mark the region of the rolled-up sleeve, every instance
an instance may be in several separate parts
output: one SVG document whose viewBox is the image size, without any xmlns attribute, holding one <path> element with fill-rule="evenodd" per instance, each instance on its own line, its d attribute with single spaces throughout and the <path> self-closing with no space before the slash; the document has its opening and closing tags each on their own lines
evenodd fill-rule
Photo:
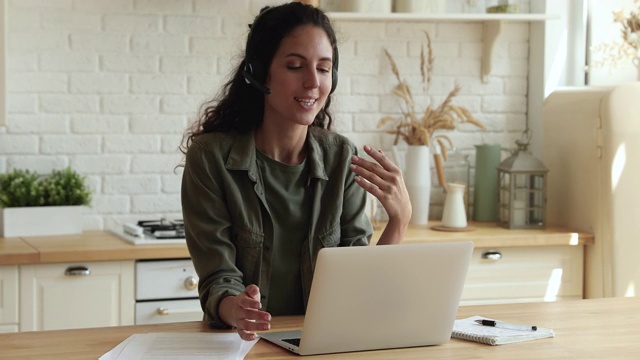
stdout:
<svg viewBox="0 0 640 360">
<path fill-rule="evenodd" d="M 194 142 L 190 147 L 187 153 L 182 181 L 181 198 L 187 245 L 195 268 L 199 278 L 199 294 L 201 306 L 205 314 L 205 320 L 213 321 L 213 326 L 223 328 L 229 326 L 220 319 L 218 312 L 218 306 L 223 297 L 241 293 L 244 289 L 242 272 L 235 266 L 236 248 L 231 238 L 232 234 L 231 219 L 224 197 L 224 190 L 221 173 L 226 171 L 221 158 L 217 158 L 202 144 Z"/>
</svg>

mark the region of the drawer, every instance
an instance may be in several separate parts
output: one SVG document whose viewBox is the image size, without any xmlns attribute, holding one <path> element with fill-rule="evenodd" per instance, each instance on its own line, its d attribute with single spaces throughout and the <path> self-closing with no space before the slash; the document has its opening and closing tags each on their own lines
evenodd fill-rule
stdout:
<svg viewBox="0 0 640 360">
<path fill-rule="evenodd" d="M 554 301 L 564 299 L 581 299 L 583 294 L 583 246 L 537 246 L 535 247 L 512 247 L 499 249 L 489 248 L 478 248 L 474 250 L 473 256 L 469 269 L 462 296 L 461 305 L 519 302 L 546 301 Z"/>
<path fill-rule="evenodd" d="M 203 313 L 201 309 L 199 300 L 195 299 L 188 299 L 186 300 L 178 300 L 158 301 L 140 302 L 136 303 L 135 324 L 148 324 L 165 323 L 191 321 L 199 321 L 203 319 Z"/>
<path fill-rule="evenodd" d="M 197 284 L 198 278 L 192 263 L 191 259 L 177 259 L 173 260 L 149 261 L 140 261 L 136 262 L 136 300 L 142 300 L 193 298 L 198 298 Z"/>
</svg>

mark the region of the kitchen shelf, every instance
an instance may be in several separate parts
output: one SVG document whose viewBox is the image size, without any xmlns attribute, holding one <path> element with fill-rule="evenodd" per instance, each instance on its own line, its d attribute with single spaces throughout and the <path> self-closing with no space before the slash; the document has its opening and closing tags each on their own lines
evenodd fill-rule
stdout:
<svg viewBox="0 0 640 360">
<path fill-rule="evenodd" d="M 492 69 L 495 45 L 496 41 L 502 30 L 502 26 L 504 22 L 543 22 L 548 20 L 559 19 L 559 16 L 546 14 L 488 14 L 484 13 L 476 14 L 466 14 L 462 13 L 452 14 L 389 13 L 367 13 L 345 12 L 329 12 L 328 15 L 332 20 L 343 21 L 384 21 L 423 22 L 481 22 L 483 25 L 483 43 L 481 73 L 483 82 L 487 82 Z"/>
<path fill-rule="evenodd" d="M 560 18 L 558 16 L 543 14 L 492 14 L 482 13 L 474 14 L 458 13 L 432 14 L 410 13 L 369 13 L 347 12 L 329 12 L 328 16 L 333 20 L 364 21 L 404 21 L 427 22 L 475 22 L 498 21 L 520 22 L 543 21 Z"/>
</svg>

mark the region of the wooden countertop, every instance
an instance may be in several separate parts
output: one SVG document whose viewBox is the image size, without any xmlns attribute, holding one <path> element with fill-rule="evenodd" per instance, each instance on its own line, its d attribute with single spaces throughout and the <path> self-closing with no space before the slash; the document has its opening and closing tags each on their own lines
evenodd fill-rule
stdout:
<svg viewBox="0 0 640 360">
<path fill-rule="evenodd" d="M 561 245 L 594 245 L 594 234 L 569 229 L 557 226 L 550 226 L 545 229 L 508 229 L 497 226 L 496 223 L 480 222 L 472 222 L 468 224 L 475 230 L 455 232 L 432 230 L 433 226 L 440 223 L 434 222 L 427 225 L 411 225 L 404 237 L 403 243 L 430 242 L 461 240 L 473 240 L 475 248 L 494 247 L 548 246 Z M 372 243 L 376 242 L 380 235 L 380 231 L 375 231 Z"/>
<path fill-rule="evenodd" d="M 80 234 L 16 238 L 0 238 L 0 264 L 54 263 L 65 262 L 102 261 L 148 259 L 179 258 L 190 258 L 186 244 L 153 245 L 134 245 L 121 239 L 115 235 L 104 231 L 88 231 Z"/>
<path fill-rule="evenodd" d="M 482 359 L 490 360 L 519 359 L 637 359 L 640 352 L 640 334 L 637 330 L 637 325 L 640 321 L 640 298 L 605 298 L 603 299 L 573 300 L 545 303 L 528 303 L 468 306 L 459 307 L 458 318 L 480 315 L 505 321 L 536 325 L 553 329 L 556 337 L 498 346 L 491 346 L 457 339 L 453 339 L 443 345 L 411 348 L 323 355 L 317 357 L 332 359 Z M 81 329 L 0 334 L 0 346 L 2 357 L 9 359 L 96 359 L 113 348 L 132 334 L 154 332 L 214 332 L 203 322 L 185 322 L 167 324 Z M 300 357 L 260 339 L 245 359 L 300 359 Z M 273 323 L 273 330 L 301 328 L 303 317 L 275 317 Z"/>
<path fill-rule="evenodd" d="M 39 255 L 38 250 L 30 245 L 20 238 L 15 237 L 13 238 L 0 238 L 0 265 L 5 264 L 22 264 L 37 263 L 39 259 Z"/>
<path fill-rule="evenodd" d="M 102 231 L 89 231 L 81 234 L 16 238 L 0 238 L 0 265 L 71 262 L 129 260 L 145 259 L 186 258 L 190 257 L 186 245 L 182 244 L 160 245 L 133 245 L 108 232 Z M 594 243 L 594 235 L 584 232 L 574 231 L 559 227 L 552 227 L 542 230 L 512 230 L 498 227 L 495 223 L 470 223 L 476 230 L 464 232 L 446 232 L 433 230 L 429 228 L 437 223 L 427 225 L 410 227 L 405 237 L 404 243 L 447 241 L 467 239 L 473 240 L 476 248 L 489 247 L 540 246 L 569 245 L 589 245 Z M 376 242 L 380 235 L 380 230 L 375 230 L 372 243 Z"/>
</svg>

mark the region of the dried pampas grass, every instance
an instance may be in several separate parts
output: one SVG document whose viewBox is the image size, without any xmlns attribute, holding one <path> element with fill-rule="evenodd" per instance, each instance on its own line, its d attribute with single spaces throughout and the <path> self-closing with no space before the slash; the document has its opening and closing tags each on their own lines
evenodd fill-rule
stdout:
<svg viewBox="0 0 640 360">
<path fill-rule="evenodd" d="M 398 81 L 396 87 L 392 90 L 392 94 L 402 99 L 404 105 L 401 106 L 402 113 L 400 117 L 386 116 L 379 120 L 378 128 L 393 124 L 393 128 L 385 132 L 395 135 L 394 145 L 401 139 L 409 145 L 430 145 L 434 141 L 438 144 L 446 160 L 446 144 L 453 148 L 451 139 L 446 134 L 434 134 L 439 130 L 455 130 L 458 123 L 469 123 L 483 129 L 484 125 L 479 121 L 464 107 L 452 104 L 452 100 L 459 93 L 461 86 L 457 84 L 438 107 L 427 106 L 421 116 L 417 115 L 413 96 L 409 87 L 402 79 L 396 63 L 388 50 L 384 49 L 385 54 L 390 63 L 392 72 Z M 432 54 L 431 39 L 429 35 L 425 30 L 426 42 L 426 55 L 425 46 L 421 46 L 420 61 L 420 72 L 424 93 L 428 90 L 432 77 L 434 59 Z"/>
</svg>

